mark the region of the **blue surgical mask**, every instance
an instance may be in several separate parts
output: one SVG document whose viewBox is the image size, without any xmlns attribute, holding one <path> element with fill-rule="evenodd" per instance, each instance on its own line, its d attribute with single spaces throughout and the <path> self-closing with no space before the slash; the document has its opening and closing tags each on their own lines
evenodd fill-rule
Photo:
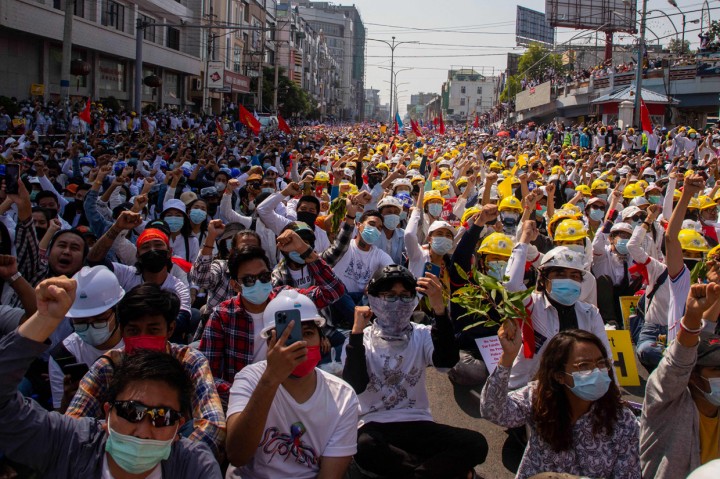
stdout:
<svg viewBox="0 0 720 479">
<path fill-rule="evenodd" d="M 566 278 L 551 279 L 551 290 L 547 292 L 551 299 L 563 305 L 568 306 L 574 305 L 580 297 L 581 291 L 581 284 L 574 280 Z"/>
<path fill-rule="evenodd" d="M 293 252 L 288 253 L 288 258 L 294 262 L 298 264 L 305 264 L 305 260 L 299 255 L 301 254 L 296 251 L 291 251 Z"/>
<path fill-rule="evenodd" d="M 357 212 L 355 215 L 355 222 L 358 223 L 359 223 L 361 218 L 363 214 L 363 212 Z"/>
<path fill-rule="evenodd" d="M 167 223 L 169 228 L 172 233 L 176 233 L 180 231 L 184 224 L 184 217 L 177 217 L 173 216 L 164 218 L 165 222 Z"/>
<path fill-rule="evenodd" d="M 440 236 L 436 236 L 431 239 L 430 247 L 433 252 L 439 255 L 444 255 L 448 253 L 452 250 L 454 243 L 452 239 L 450 238 Z"/>
<path fill-rule="evenodd" d="M 600 194 L 596 195 L 596 197 L 605 201 L 607 201 L 608 197 L 608 194 L 604 193 L 606 194 Z"/>
<path fill-rule="evenodd" d="M 589 217 L 594 221 L 602 221 L 606 213 L 602 210 L 596 209 L 590 209 Z"/>
<path fill-rule="evenodd" d="M 108 322 L 106 322 L 103 328 L 98 329 L 90 325 L 86 330 L 82 331 L 74 331 L 82 340 L 84 342 L 92 346 L 97 346 L 102 344 L 106 342 L 111 336 L 113 332 L 110 330 Z"/>
<path fill-rule="evenodd" d="M 443 205 L 438 203 L 431 203 L 433 204 L 429 204 L 427 208 L 430 215 L 436 218 L 440 217 L 440 216 L 442 212 Z"/>
<path fill-rule="evenodd" d="M 274 193 L 275 190 L 273 188 L 269 187 L 264 187 L 266 188 L 262 188 L 261 191 L 263 193 L 270 193 L 270 194 Z"/>
<path fill-rule="evenodd" d="M 386 228 L 390 230 L 395 230 L 399 224 L 400 222 L 400 216 L 395 214 L 389 214 L 383 216 L 383 223 L 385 227 Z"/>
<path fill-rule="evenodd" d="M 405 221 L 407 218 L 407 212 L 403 211 L 402 211 L 399 216 L 401 220 L 401 221 Z"/>
<path fill-rule="evenodd" d="M 577 202 L 576 205 L 581 211 L 584 210 L 586 205 L 584 200 L 581 200 Z"/>
<path fill-rule="evenodd" d="M 365 225 L 361 234 L 362 240 L 369 245 L 375 244 L 380 238 L 380 233 L 378 229 L 373 226 Z"/>
<path fill-rule="evenodd" d="M 627 247 L 628 239 L 619 239 L 617 243 L 615 244 L 615 248 L 618 254 L 623 255 L 627 255 L 629 252 Z"/>
<path fill-rule="evenodd" d="M 574 381 L 574 386 L 570 388 L 573 394 L 579 398 L 588 401 L 596 401 L 603 397 L 607 392 L 611 383 L 611 379 L 606 369 L 595 368 L 591 371 L 575 371 L 571 375 Z"/>
<path fill-rule="evenodd" d="M 706 400 L 715 406 L 720 407 L 720 378 L 708 378 L 702 377 L 709 383 L 711 390 L 709 393 L 701 390 Z"/>
<path fill-rule="evenodd" d="M 273 287 L 271 282 L 264 283 L 258 280 L 257 280 L 254 285 L 249 287 L 244 285 L 241 286 L 241 293 L 242 297 L 251 303 L 257 305 L 263 304 L 268 298 L 272 291 Z"/>
<path fill-rule="evenodd" d="M 659 204 L 662 198 L 661 196 L 657 195 L 652 195 L 647 197 L 649 203 L 652 204 Z"/>
<path fill-rule="evenodd" d="M 110 455 L 120 468 L 129 473 L 134 474 L 140 474 L 150 470 L 157 466 L 160 462 L 169 458 L 175 434 L 169 440 L 165 441 L 138 438 L 133 436 L 125 435 L 113 430 L 110 424 L 110 420 L 108 417 L 108 437 L 105 448 L 106 452 Z"/>
<path fill-rule="evenodd" d="M 541 205 L 539 210 L 536 210 L 536 214 L 540 215 L 541 216 L 545 215 L 545 214 L 547 211 L 547 206 L 543 206 Z"/>
<path fill-rule="evenodd" d="M 492 277 L 499 281 L 502 281 L 505 275 L 507 265 L 507 261 L 491 261 L 487 263 L 487 275 Z"/>
<path fill-rule="evenodd" d="M 189 214 L 190 220 L 195 224 L 201 224 L 207 218 L 207 214 L 205 211 L 198 209 L 192 209 Z"/>
</svg>

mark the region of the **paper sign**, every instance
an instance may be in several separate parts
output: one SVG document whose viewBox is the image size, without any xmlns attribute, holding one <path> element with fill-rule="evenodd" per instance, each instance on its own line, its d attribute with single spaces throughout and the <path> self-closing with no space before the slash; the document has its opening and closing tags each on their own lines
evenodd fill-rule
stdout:
<svg viewBox="0 0 720 479">
<path fill-rule="evenodd" d="M 605 330 L 612 350 L 615 370 L 620 386 L 640 386 L 640 380 L 638 372 L 635 354 L 632 346 L 630 334 L 629 330 Z"/>
<path fill-rule="evenodd" d="M 496 367 L 502 353 L 503 352 L 501 344 L 497 335 L 493 336 L 475 339 L 484 362 L 490 374 L 493 372 Z"/>
<path fill-rule="evenodd" d="M 635 312 L 635 308 L 637 307 L 637 303 L 641 296 L 620 296 L 619 299 L 622 313 L 622 317 L 625 331 L 630 329 L 629 320 L 630 316 Z"/>
</svg>

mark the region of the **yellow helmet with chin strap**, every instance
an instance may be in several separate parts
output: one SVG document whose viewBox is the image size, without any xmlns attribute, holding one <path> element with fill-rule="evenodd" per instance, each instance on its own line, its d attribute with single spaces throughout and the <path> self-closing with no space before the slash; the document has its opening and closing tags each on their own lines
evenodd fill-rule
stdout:
<svg viewBox="0 0 720 479">
<path fill-rule="evenodd" d="M 576 219 L 563 219 L 558 225 L 555 231 L 553 239 L 555 241 L 574 241 L 588 237 L 588 233 L 583 222 Z"/>
<path fill-rule="evenodd" d="M 475 215 L 481 212 L 481 208 L 477 207 L 472 207 L 467 209 L 466 209 L 461 218 L 461 223 L 465 223 L 470 218 L 474 215 Z"/>
<path fill-rule="evenodd" d="M 697 197 L 697 209 L 702 210 L 713 208 L 716 208 L 717 206 L 716 202 L 711 198 L 708 196 L 704 195 Z"/>
<path fill-rule="evenodd" d="M 514 211 L 522 213 L 523 209 L 521 202 L 513 196 L 508 196 L 501 201 L 498 206 L 498 211 L 502 212 L 503 211 Z"/>
<path fill-rule="evenodd" d="M 637 197 L 644 196 L 644 189 L 636 183 L 635 184 L 631 184 L 625 187 L 623 191 L 623 197 L 628 199 Z"/>
<path fill-rule="evenodd" d="M 679 231 L 678 237 L 682 250 L 687 251 L 707 253 L 712 251 L 707 241 L 701 233 L 693 229 L 683 229 Z"/>
<path fill-rule="evenodd" d="M 440 192 L 436 190 L 433 190 L 425 192 L 423 199 L 423 206 L 425 206 L 429 201 L 434 200 L 440 200 L 444 205 L 445 201 Z"/>
<path fill-rule="evenodd" d="M 592 182 L 591 186 L 591 190 L 606 190 L 609 188 L 608 184 L 604 181 L 600 179 L 597 179 Z"/>
<path fill-rule="evenodd" d="M 494 232 L 487 236 L 482 242 L 480 248 L 476 251 L 481 254 L 493 254 L 507 257 L 511 257 L 513 246 L 513 241 L 511 237 L 502 233 Z"/>
</svg>

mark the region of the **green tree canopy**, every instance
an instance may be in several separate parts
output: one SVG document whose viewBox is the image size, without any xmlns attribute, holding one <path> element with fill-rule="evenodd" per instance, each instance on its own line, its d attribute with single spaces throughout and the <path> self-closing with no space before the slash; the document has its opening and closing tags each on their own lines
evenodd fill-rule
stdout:
<svg viewBox="0 0 720 479">
<path fill-rule="evenodd" d="M 504 90 L 500 96 L 500 101 L 508 101 L 513 99 L 516 94 L 520 91 L 520 81 L 523 79 L 541 79 L 543 75 L 548 69 L 552 69 L 559 73 L 565 69 L 560 54 L 553 53 L 544 46 L 538 43 L 531 43 L 526 51 L 520 58 L 518 64 L 518 74 L 509 77 Z"/>
<path fill-rule="evenodd" d="M 315 109 L 310 95 L 287 77 L 283 68 L 280 68 L 278 76 L 278 108 L 282 116 L 287 118 L 295 116 L 304 117 L 313 116 Z M 275 73 L 274 68 L 269 67 L 263 69 L 263 105 L 265 110 L 272 109 L 274 92 L 274 79 Z M 252 91 L 257 91 L 257 78 L 251 80 L 251 87 Z"/>
</svg>

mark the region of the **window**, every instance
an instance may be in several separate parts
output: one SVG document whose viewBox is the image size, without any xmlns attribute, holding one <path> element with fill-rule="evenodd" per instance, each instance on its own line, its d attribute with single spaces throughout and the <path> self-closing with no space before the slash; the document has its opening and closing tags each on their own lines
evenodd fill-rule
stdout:
<svg viewBox="0 0 720 479">
<path fill-rule="evenodd" d="M 125 19 L 125 7 L 113 0 L 104 0 L 103 5 L 103 9 L 101 17 L 101 24 L 116 29 L 120 31 L 124 31 Z"/>
<path fill-rule="evenodd" d="M 156 30 L 155 32 L 156 27 L 152 26 L 146 26 L 143 31 L 143 37 L 145 41 L 151 42 L 156 43 Z M 141 14 L 141 19 L 143 23 L 155 23 L 155 19 Z"/>
<path fill-rule="evenodd" d="M 244 21 L 247 23 L 251 22 L 250 21 L 250 10 L 248 2 L 244 1 L 243 2 L 243 7 Z"/>
<path fill-rule="evenodd" d="M 225 68 L 228 69 L 230 68 L 230 59 L 231 51 L 230 42 L 230 38 L 226 38 L 225 53 Z"/>
<path fill-rule="evenodd" d="M 177 29 L 168 26 L 167 33 L 167 39 L 166 46 L 171 49 L 178 50 L 180 49 L 180 31 Z"/>
<path fill-rule="evenodd" d="M 466 98 L 465 97 L 461 97 L 460 100 L 460 106 L 465 106 L 466 102 Z M 464 90 L 464 87 L 463 88 Z"/>
<path fill-rule="evenodd" d="M 461 94 L 465 94 L 466 92 L 466 88 L 465 86 L 461 86 Z"/>
<path fill-rule="evenodd" d="M 238 73 L 240 73 L 241 69 L 242 48 L 241 48 L 237 46 L 234 48 L 233 57 L 233 72 Z"/>
<path fill-rule="evenodd" d="M 84 18 L 85 10 L 85 0 L 75 0 L 74 5 L 74 15 L 80 17 Z M 53 0 L 53 8 L 64 11 L 65 7 L 65 0 Z"/>
<path fill-rule="evenodd" d="M 477 94 L 480 95 L 482 94 L 482 88 L 483 87 L 479 86 L 477 88 Z"/>
<path fill-rule="evenodd" d="M 482 97 L 478 97 L 476 101 L 476 105 L 479 106 L 482 104 Z"/>
</svg>

